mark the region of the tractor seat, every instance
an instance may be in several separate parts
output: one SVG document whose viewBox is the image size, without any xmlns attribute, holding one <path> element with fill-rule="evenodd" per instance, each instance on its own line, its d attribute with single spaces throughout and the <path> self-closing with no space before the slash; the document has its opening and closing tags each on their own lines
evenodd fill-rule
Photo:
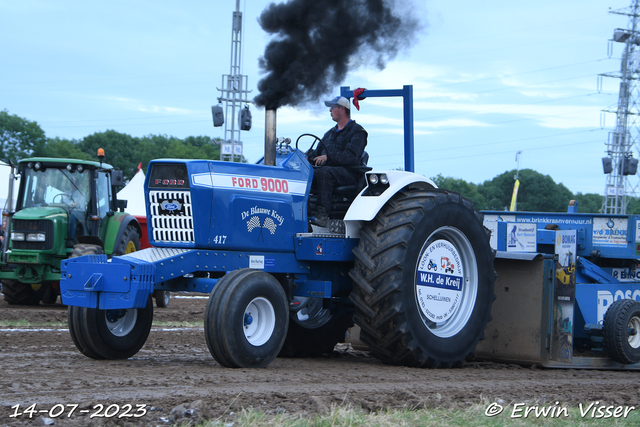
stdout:
<svg viewBox="0 0 640 427">
<path fill-rule="evenodd" d="M 334 195 L 351 196 L 355 196 L 359 192 L 366 186 L 366 182 L 365 173 L 373 169 L 367 166 L 368 161 L 369 157 L 368 153 L 364 151 L 361 157 L 360 165 L 347 167 L 347 169 L 353 173 L 353 174 L 361 177 L 360 181 L 352 185 L 338 186 L 334 188 L 333 193 Z"/>
</svg>

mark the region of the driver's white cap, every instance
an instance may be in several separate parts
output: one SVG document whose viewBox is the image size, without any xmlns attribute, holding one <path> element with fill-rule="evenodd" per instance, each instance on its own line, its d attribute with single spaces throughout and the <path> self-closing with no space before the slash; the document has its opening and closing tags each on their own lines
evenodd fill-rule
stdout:
<svg viewBox="0 0 640 427">
<path fill-rule="evenodd" d="M 328 107 L 334 106 L 335 105 L 339 105 L 344 107 L 348 109 L 350 109 L 350 104 L 348 99 L 344 97 L 340 96 L 338 96 L 331 100 L 325 101 L 325 105 Z"/>
</svg>

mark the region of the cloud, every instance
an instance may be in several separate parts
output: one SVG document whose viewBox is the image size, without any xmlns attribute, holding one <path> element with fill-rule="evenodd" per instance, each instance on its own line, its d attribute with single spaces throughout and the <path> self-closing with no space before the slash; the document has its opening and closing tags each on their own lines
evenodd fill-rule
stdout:
<svg viewBox="0 0 640 427">
<path fill-rule="evenodd" d="M 124 109 L 146 113 L 174 115 L 202 115 L 203 111 L 196 111 L 188 109 L 176 107 L 147 104 L 143 101 L 129 98 L 108 96 L 103 98 L 113 103 L 118 104 L 119 107 Z"/>
</svg>

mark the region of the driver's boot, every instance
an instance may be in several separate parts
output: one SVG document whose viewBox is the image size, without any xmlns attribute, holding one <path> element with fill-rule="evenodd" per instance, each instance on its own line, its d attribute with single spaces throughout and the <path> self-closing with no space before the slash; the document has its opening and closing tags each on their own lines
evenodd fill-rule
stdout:
<svg viewBox="0 0 640 427">
<path fill-rule="evenodd" d="M 329 223 L 329 219 L 327 211 L 325 207 L 323 206 L 318 206 L 316 216 L 311 220 L 311 224 L 314 225 L 325 228 L 327 227 Z"/>
</svg>

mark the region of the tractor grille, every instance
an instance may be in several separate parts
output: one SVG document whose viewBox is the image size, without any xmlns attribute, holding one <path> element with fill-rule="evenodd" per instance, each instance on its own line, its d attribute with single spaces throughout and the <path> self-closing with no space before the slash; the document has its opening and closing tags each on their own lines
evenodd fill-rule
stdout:
<svg viewBox="0 0 640 427">
<path fill-rule="evenodd" d="M 45 233 L 46 239 L 44 242 L 12 241 L 13 249 L 34 250 L 48 250 L 52 249 L 54 240 L 53 231 L 53 222 L 49 220 L 25 220 L 13 219 L 11 228 L 13 232 L 23 232 L 25 235 L 36 232 Z"/>
<path fill-rule="evenodd" d="M 151 214 L 150 223 L 152 227 L 152 233 L 153 239 L 157 242 L 180 242 L 185 243 L 194 242 L 194 236 L 193 215 L 191 199 L 191 195 L 189 191 L 149 191 L 150 212 Z"/>
</svg>

